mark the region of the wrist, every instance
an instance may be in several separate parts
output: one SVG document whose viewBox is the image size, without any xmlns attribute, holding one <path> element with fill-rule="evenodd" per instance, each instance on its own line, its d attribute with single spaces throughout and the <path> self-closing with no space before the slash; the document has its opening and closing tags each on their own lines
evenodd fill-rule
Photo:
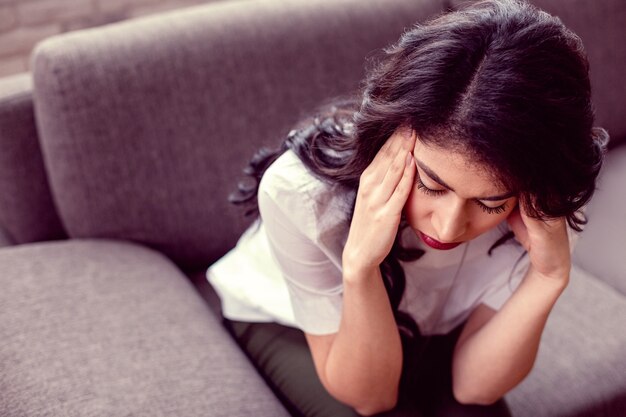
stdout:
<svg viewBox="0 0 626 417">
<path fill-rule="evenodd" d="M 380 275 L 379 265 L 370 265 L 360 262 L 354 262 L 346 261 L 344 256 L 344 260 L 342 262 L 342 274 L 344 283 L 350 284 L 353 283 L 361 283 L 366 281 L 370 279 L 370 277 Z"/>
<path fill-rule="evenodd" d="M 373 262 L 368 262 L 366 257 L 358 250 L 351 250 L 347 244 L 342 254 L 342 267 L 344 278 L 357 276 L 368 275 L 373 269 L 378 268 L 378 265 Z"/>
<path fill-rule="evenodd" d="M 539 285 L 544 286 L 548 289 L 552 289 L 559 292 L 564 290 L 567 286 L 569 282 L 570 272 L 571 268 L 566 268 L 547 274 L 540 272 L 530 266 L 525 280 L 534 282 Z"/>
</svg>

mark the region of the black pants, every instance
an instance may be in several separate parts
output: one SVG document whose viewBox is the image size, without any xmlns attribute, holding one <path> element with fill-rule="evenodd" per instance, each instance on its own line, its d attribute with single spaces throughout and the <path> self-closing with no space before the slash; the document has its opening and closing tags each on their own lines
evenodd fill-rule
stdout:
<svg viewBox="0 0 626 417">
<path fill-rule="evenodd" d="M 303 333 L 299 330 L 272 323 L 251 323 L 225 320 L 225 324 L 275 393 L 282 401 L 293 416 L 312 417 L 355 417 L 360 416 L 354 410 L 331 397 L 322 385 L 315 370 L 311 354 Z M 445 336 L 435 336 L 416 345 L 420 355 L 420 362 L 410 373 L 403 376 L 402 391 L 398 405 L 394 410 L 380 414 L 379 417 L 440 417 L 483 416 L 511 417 L 504 399 L 491 406 L 462 405 L 453 398 L 451 386 L 451 361 L 454 345 L 461 331 L 460 327 Z"/>
</svg>

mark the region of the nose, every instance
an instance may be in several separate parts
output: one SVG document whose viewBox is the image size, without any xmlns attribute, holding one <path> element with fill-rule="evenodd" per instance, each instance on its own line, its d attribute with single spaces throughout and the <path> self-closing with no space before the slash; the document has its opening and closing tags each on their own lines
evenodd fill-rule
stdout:
<svg viewBox="0 0 626 417">
<path fill-rule="evenodd" d="M 463 201 L 456 199 L 457 200 L 444 202 L 437 212 L 433 217 L 433 225 L 437 233 L 438 240 L 444 243 L 448 243 L 458 241 L 461 236 L 463 236 L 467 228 L 467 220 L 464 208 L 465 205 Z"/>
</svg>

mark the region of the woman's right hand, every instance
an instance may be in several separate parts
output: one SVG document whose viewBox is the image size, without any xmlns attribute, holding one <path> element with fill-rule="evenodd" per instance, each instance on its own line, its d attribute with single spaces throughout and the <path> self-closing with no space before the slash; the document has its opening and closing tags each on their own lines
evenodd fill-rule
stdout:
<svg viewBox="0 0 626 417">
<path fill-rule="evenodd" d="M 379 151 L 372 162 L 363 172 L 360 178 L 355 207 L 347 241 L 343 253 L 343 272 L 349 271 L 357 276 L 361 276 L 363 272 L 379 266 L 389 253 L 393 245 L 401 218 L 403 208 L 411 191 L 416 170 L 412 153 L 416 139 L 415 132 L 409 128 L 401 127 L 394 132 Z"/>
<path fill-rule="evenodd" d="M 356 409 L 359 414 L 370 415 L 391 409 L 396 405 L 402 368 L 402 346 L 399 332 L 379 266 L 391 250 L 397 233 L 403 209 L 412 188 L 416 169 L 412 153 L 415 143 L 415 135 L 409 128 L 396 130 L 381 148 L 371 163 L 361 174 L 352 221 L 343 254 L 343 291 L 341 321 L 337 333 L 326 335 L 306 335 L 320 380 L 332 396 Z"/>
</svg>

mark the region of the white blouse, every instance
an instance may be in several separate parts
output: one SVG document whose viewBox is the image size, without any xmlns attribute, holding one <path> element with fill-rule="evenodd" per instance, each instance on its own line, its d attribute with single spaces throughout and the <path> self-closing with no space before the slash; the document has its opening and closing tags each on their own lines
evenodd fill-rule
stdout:
<svg viewBox="0 0 626 417">
<path fill-rule="evenodd" d="M 262 221 L 255 222 L 242 236 L 235 247 L 207 270 L 207 277 L 221 298 L 224 317 L 233 320 L 260 322 L 275 322 L 296 327 L 310 334 L 330 334 L 338 331 L 342 308 L 342 251 L 348 235 L 350 205 L 355 193 L 336 185 L 330 185 L 313 176 L 292 151 L 286 151 L 266 170 L 259 187 L 258 202 Z M 520 245 L 511 240 L 497 248 L 488 256 L 488 250 L 499 237 L 509 230 L 505 221 L 492 230 L 451 250 L 442 251 L 427 247 L 408 227 L 402 237 L 406 246 L 422 248 L 426 253 L 416 261 L 402 263 L 406 277 L 406 287 L 399 309 L 408 312 L 416 321 L 422 334 L 445 334 L 467 319 L 472 312 L 481 302 L 498 311 L 516 289 L 528 267 L 529 260 Z"/>
</svg>

